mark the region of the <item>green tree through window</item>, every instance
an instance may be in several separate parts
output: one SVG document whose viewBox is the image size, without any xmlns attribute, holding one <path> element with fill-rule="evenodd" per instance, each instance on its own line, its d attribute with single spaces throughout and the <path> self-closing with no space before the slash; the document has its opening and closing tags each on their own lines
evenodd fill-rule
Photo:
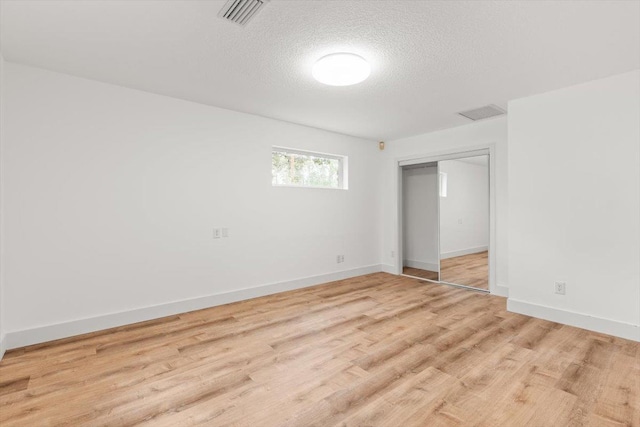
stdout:
<svg viewBox="0 0 640 427">
<path fill-rule="evenodd" d="M 344 169 L 343 164 L 344 158 L 336 156 L 274 148 L 272 152 L 272 185 L 288 185 L 312 187 L 337 188 L 344 188 L 342 176 Z"/>
</svg>

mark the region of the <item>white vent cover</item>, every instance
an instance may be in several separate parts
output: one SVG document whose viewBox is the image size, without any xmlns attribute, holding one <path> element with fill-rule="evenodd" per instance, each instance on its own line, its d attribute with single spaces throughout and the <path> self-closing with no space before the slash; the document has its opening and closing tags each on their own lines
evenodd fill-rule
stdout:
<svg viewBox="0 0 640 427">
<path fill-rule="evenodd" d="M 220 17 L 228 21 L 230 21 L 242 26 L 246 25 L 262 8 L 268 0 L 228 0 L 223 8 L 218 15 Z"/>
<path fill-rule="evenodd" d="M 499 107 L 495 105 L 488 105 L 482 107 L 458 113 L 463 116 L 474 121 L 479 120 L 485 119 L 505 114 L 507 112 Z"/>
</svg>

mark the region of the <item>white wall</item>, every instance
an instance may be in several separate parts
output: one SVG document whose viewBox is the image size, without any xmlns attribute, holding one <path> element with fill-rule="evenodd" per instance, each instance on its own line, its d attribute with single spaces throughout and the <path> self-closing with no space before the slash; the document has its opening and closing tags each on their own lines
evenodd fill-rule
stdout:
<svg viewBox="0 0 640 427">
<path fill-rule="evenodd" d="M 438 179 L 436 166 L 403 169 L 403 229 L 404 233 L 403 246 L 403 265 L 405 266 L 423 269 L 429 271 L 439 271 L 438 222 Z"/>
<path fill-rule="evenodd" d="M 4 190 L 5 252 L 3 256 L 6 284 L 5 331 L 16 338 L 8 344 L 13 346 L 71 331 L 46 327 L 69 322 L 301 278 L 316 277 L 322 282 L 338 271 L 353 275 L 380 269 L 378 170 L 382 156 L 374 142 L 91 81 L 6 62 L 5 69 Z M 271 187 L 271 145 L 349 155 L 349 191 Z M 229 227 L 229 239 L 212 239 L 213 227 Z M 336 265 L 336 254 L 345 254 L 345 263 Z M 96 328 L 109 325 L 98 321 Z"/>
<path fill-rule="evenodd" d="M 440 246 L 442 259 L 485 251 L 489 245 L 489 178 L 488 163 L 484 165 L 458 160 L 446 160 L 439 162 L 439 171 L 447 174 L 447 197 L 440 197 Z"/>
<path fill-rule="evenodd" d="M 0 207 L 2 250 L 0 261 L 0 330 L 14 337 L 43 340 L 70 330 L 51 326 L 81 323 L 85 320 L 276 283 L 298 286 L 378 269 L 381 258 L 386 270 L 394 270 L 397 239 L 398 160 L 495 144 L 496 227 L 497 293 L 503 295 L 510 286 L 510 309 L 634 338 L 640 324 L 640 174 L 639 71 L 512 102 L 509 123 L 511 155 L 507 164 L 507 119 L 501 118 L 388 142 L 382 153 L 373 142 L 178 100 L 5 62 L 0 70 L 2 117 Z M 349 155 L 349 191 L 272 188 L 270 182 L 270 146 L 275 145 Z M 213 227 L 229 227 L 231 238 L 212 240 Z M 567 281 L 567 296 L 553 295 L 553 280 Z M 510 202 L 507 206 L 507 166 L 510 170 Z M 516 212 L 507 237 L 507 216 Z M 345 254 L 345 264 L 336 264 L 336 254 Z"/>
<path fill-rule="evenodd" d="M 640 340 L 640 173 L 640 71 L 636 71 L 509 102 L 509 248 L 510 310 Z M 566 281 L 566 295 L 555 295 L 554 281 Z"/>
<path fill-rule="evenodd" d="M 3 156 L 4 134 L 4 71 L 5 63 L 1 51 L 0 54 L 0 360 L 5 352 L 6 345 L 5 338 L 5 331 L 4 318 L 5 314 L 4 305 L 4 271 L 2 257 L 4 242 L 3 224 L 4 220 L 4 215 L 3 188 L 4 180 L 2 176 L 3 174 L 2 160 Z"/>
<path fill-rule="evenodd" d="M 425 156 L 451 151 L 463 151 L 480 146 L 490 144 L 495 144 L 494 166 L 496 195 L 496 268 L 495 277 L 497 288 L 492 290 L 495 294 L 506 295 L 508 282 L 507 277 L 507 161 L 507 120 L 503 117 L 454 128 L 415 136 L 388 142 L 385 149 L 384 164 L 381 170 L 381 190 L 383 203 L 382 212 L 382 261 L 385 271 L 395 272 L 396 259 L 392 254 L 397 254 L 398 194 L 398 159 Z"/>
<path fill-rule="evenodd" d="M 440 215 L 438 215 L 438 171 L 437 166 L 409 168 L 403 170 L 403 259 L 403 265 L 433 271 L 439 271 L 438 260 L 487 250 L 489 243 L 489 182 L 488 163 L 484 165 L 457 160 L 438 161 L 439 171 L 447 174 L 449 191 L 447 197 L 440 197 Z"/>
</svg>

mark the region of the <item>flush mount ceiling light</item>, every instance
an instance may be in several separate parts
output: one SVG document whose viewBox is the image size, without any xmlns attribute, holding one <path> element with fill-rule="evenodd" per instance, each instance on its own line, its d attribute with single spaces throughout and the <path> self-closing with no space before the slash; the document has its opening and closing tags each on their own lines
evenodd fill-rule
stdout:
<svg viewBox="0 0 640 427">
<path fill-rule="evenodd" d="M 334 53 L 321 58 L 314 64 L 312 72 L 315 79 L 322 83 L 333 86 L 345 86 L 357 84 L 365 80 L 370 74 L 370 66 L 365 59 L 355 54 L 349 53 Z"/>
</svg>

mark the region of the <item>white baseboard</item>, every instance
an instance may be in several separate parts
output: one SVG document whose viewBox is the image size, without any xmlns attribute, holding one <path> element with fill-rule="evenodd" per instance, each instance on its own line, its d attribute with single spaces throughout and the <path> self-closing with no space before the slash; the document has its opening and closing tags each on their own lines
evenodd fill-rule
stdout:
<svg viewBox="0 0 640 427">
<path fill-rule="evenodd" d="M 494 295 L 508 298 L 509 294 L 509 289 L 508 287 L 503 285 L 497 284 L 494 290 L 491 294 Z"/>
<path fill-rule="evenodd" d="M 507 301 L 507 311 L 514 312 L 556 322 L 589 330 L 640 342 L 640 326 L 608 319 L 595 317 L 586 314 L 562 310 L 546 306 L 534 304 L 509 298 Z"/>
<path fill-rule="evenodd" d="M 0 359 L 1 361 L 7 348 L 6 347 L 6 336 L 4 335 L 0 335 Z"/>
<path fill-rule="evenodd" d="M 481 247 L 476 247 L 459 250 L 442 253 L 440 256 L 441 259 L 446 259 L 461 256 L 484 252 L 488 250 L 488 246 L 479 246 Z"/>
<path fill-rule="evenodd" d="M 411 260 L 404 260 L 403 263 L 404 266 L 414 268 L 420 269 L 428 271 L 433 271 L 438 272 L 439 270 L 439 264 L 437 263 L 431 263 L 419 261 Z"/>
<path fill-rule="evenodd" d="M 116 327 L 192 311 L 282 292 L 382 271 L 382 266 L 378 264 L 359 268 L 281 282 L 227 292 L 127 311 L 39 327 L 7 333 L 2 341 L 2 349 L 11 349 Z"/>
<path fill-rule="evenodd" d="M 381 271 L 387 273 L 396 275 L 397 274 L 396 267 L 395 265 L 382 264 L 381 267 Z"/>
</svg>

